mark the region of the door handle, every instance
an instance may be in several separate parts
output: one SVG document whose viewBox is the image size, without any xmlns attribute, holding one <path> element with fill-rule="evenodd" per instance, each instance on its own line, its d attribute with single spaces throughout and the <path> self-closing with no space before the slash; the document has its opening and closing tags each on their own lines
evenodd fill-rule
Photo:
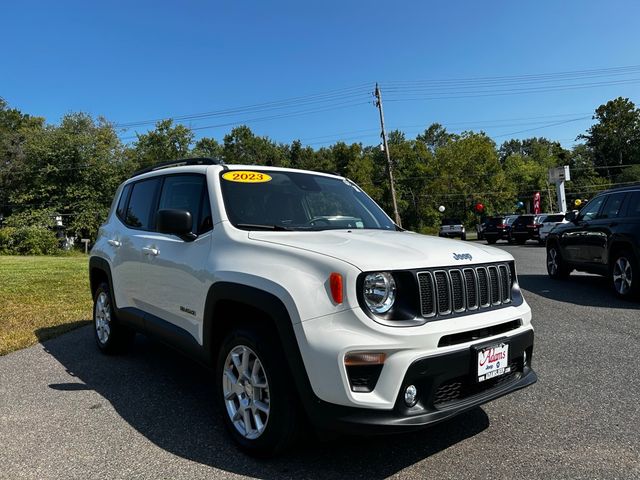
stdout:
<svg viewBox="0 0 640 480">
<path fill-rule="evenodd" d="M 110 239 L 106 242 L 110 245 L 117 248 L 121 246 L 121 242 L 116 240 Z"/>
<path fill-rule="evenodd" d="M 149 247 L 143 247 L 142 250 L 143 253 L 147 255 L 151 255 L 156 256 L 159 254 L 159 250 L 155 248 Z"/>
</svg>

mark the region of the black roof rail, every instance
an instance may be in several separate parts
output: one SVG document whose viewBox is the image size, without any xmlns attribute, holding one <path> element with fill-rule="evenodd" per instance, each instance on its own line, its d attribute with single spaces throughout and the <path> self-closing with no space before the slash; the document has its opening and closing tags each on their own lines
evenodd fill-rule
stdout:
<svg viewBox="0 0 640 480">
<path fill-rule="evenodd" d="M 208 165 L 225 165 L 222 160 L 208 157 L 195 157 L 191 158 L 186 158 L 163 162 L 136 171 L 128 178 L 132 178 L 139 175 L 150 172 L 162 169 L 178 166 Z"/>
</svg>

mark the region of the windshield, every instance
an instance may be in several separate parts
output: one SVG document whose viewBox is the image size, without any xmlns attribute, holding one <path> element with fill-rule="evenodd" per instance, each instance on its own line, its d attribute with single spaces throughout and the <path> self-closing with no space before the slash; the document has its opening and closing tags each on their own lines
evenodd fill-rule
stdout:
<svg viewBox="0 0 640 480">
<path fill-rule="evenodd" d="M 221 189 L 227 215 L 232 224 L 238 228 L 250 230 L 307 230 L 348 229 L 374 229 L 395 230 L 396 226 L 378 205 L 369 198 L 359 187 L 347 180 L 299 172 L 271 171 L 252 170 L 249 172 L 232 170 L 221 173 Z"/>
</svg>

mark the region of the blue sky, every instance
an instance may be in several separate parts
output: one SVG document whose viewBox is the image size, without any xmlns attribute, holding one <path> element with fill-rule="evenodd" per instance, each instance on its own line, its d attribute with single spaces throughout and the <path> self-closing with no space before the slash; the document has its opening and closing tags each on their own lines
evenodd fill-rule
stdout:
<svg viewBox="0 0 640 480">
<path fill-rule="evenodd" d="M 2 4 L 0 95 L 14 107 L 56 123 L 67 112 L 83 111 L 120 124 L 200 113 L 214 113 L 202 118 L 188 118 L 184 123 L 196 128 L 197 135 L 221 139 L 236 124 L 247 123 L 255 132 L 283 143 L 298 138 L 317 148 L 341 139 L 377 145 L 378 116 L 369 96 L 376 81 L 381 83 L 388 129 L 399 128 L 412 138 L 432 122 L 441 122 L 451 131 L 484 130 L 499 143 L 511 137 L 547 136 L 569 146 L 591 123 L 590 117 L 597 106 L 619 95 L 640 104 L 640 69 L 557 76 L 561 73 L 640 65 L 639 1 L 543 1 L 353 2 L 199 1 L 59 2 L 22 0 Z M 147 124 L 121 130 L 121 137 L 127 141 L 151 127 Z M 267 103 L 261 107 L 222 114 L 226 110 Z M 268 104 L 294 98 L 286 103 Z"/>
</svg>

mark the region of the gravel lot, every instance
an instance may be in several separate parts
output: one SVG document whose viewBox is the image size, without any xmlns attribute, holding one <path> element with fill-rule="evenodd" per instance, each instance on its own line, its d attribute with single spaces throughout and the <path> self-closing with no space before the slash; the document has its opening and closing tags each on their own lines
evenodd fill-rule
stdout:
<svg viewBox="0 0 640 480">
<path fill-rule="evenodd" d="M 253 460 L 238 452 L 229 441 L 213 404 L 213 388 L 209 372 L 172 352 L 139 336 L 132 352 L 121 357 L 102 357 L 95 348 L 89 326 L 44 343 L 0 358 L 0 478 L 65 479 L 110 478 L 293 478 L 427 478 L 640 479 L 640 305 L 619 301 L 609 292 L 605 279 L 577 273 L 566 283 L 546 279 L 543 247 L 497 245 L 515 255 L 521 284 L 533 311 L 536 334 L 534 366 L 539 376 L 538 384 L 427 430 L 393 437 L 342 438 L 322 443 L 312 438 L 286 456 L 266 462 Z"/>
</svg>

